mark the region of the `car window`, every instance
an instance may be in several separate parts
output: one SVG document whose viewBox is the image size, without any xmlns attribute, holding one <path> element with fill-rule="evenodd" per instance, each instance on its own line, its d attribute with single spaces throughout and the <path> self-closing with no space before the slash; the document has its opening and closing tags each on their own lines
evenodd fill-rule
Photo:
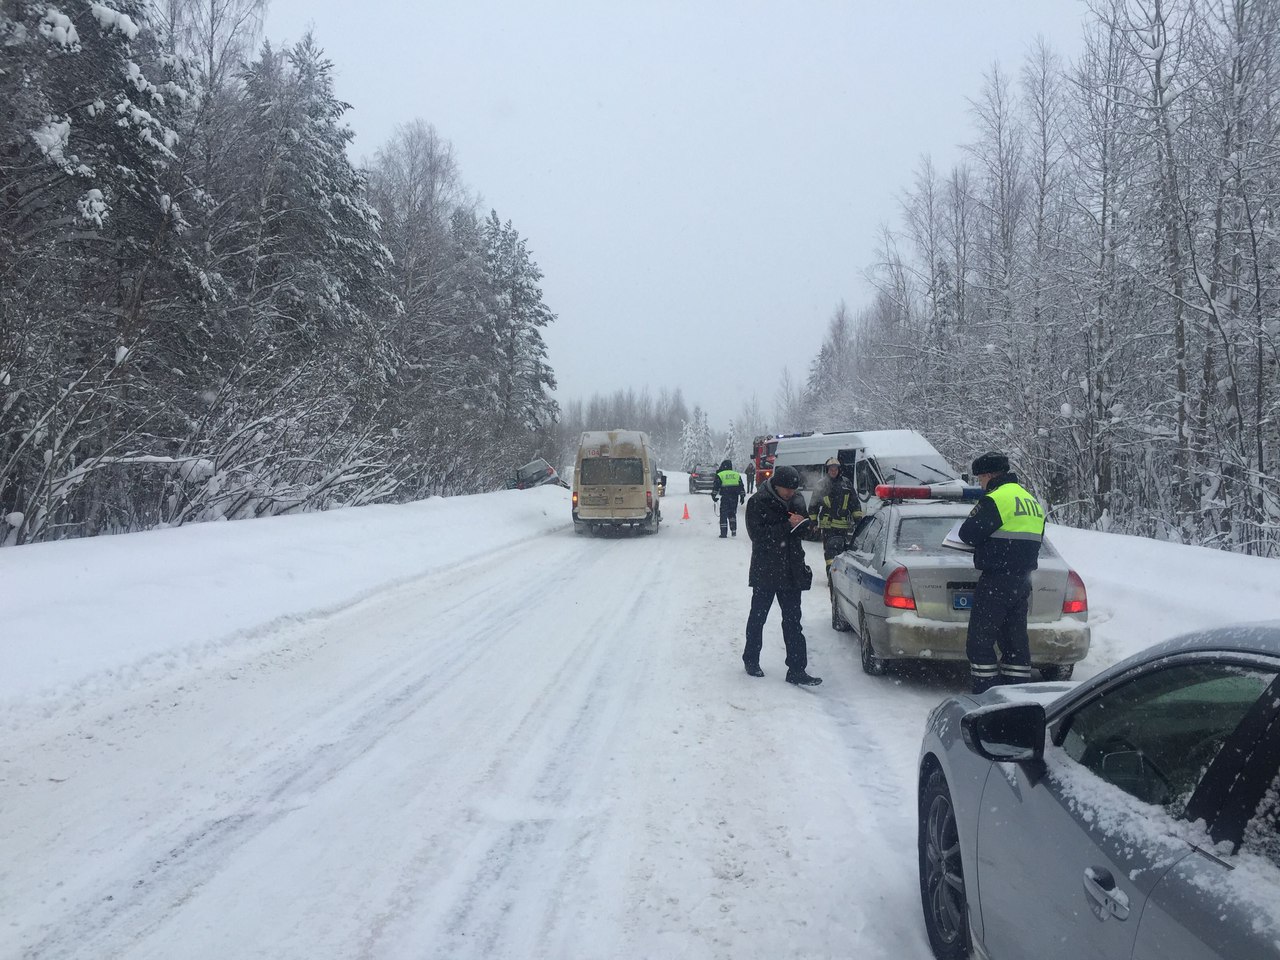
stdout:
<svg viewBox="0 0 1280 960">
<path fill-rule="evenodd" d="M 936 516 L 904 517 L 899 522 L 894 541 L 895 552 L 913 555 L 940 555 L 955 554 L 954 550 L 942 546 L 943 539 L 961 517 L 938 515 Z"/>
<path fill-rule="evenodd" d="M 1278 772 L 1266 792 L 1257 810 L 1245 827 L 1241 845 L 1242 850 L 1262 856 L 1280 868 L 1280 772 Z"/>
<path fill-rule="evenodd" d="M 852 548 L 855 553 L 867 554 L 871 552 L 878 531 L 882 523 L 882 517 L 875 516 L 865 523 L 854 538 Z"/>
<path fill-rule="evenodd" d="M 875 486 L 879 482 L 869 462 L 865 459 L 859 461 L 855 467 L 855 486 L 861 498 L 865 500 L 872 496 Z"/>
<path fill-rule="evenodd" d="M 1063 749 L 1072 758 L 1098 776 L 1143 801 L 1163 806 L 1180 816 L 1204 773 L 1221 747 L 1275 677 L 1275 672 L 1235 665 L 1197 662 L 1172 666 L 1140 676 L 1120 687 L 1112 688 L 1078 709 L 1064 722 Z"/>
<path fill-rule="evenodd" d="M 643 464 L 639 458 L 584 458 L 581 465 L 580 476 L 582 485 L 618 484 L 639 485 L 644 483 Z"/>
<path fill-rule="evenodd" d="M 874 539 L 872 548 L 875 555 L 882 558 L 886 553 L 889 524 L 880 516 L 873 535 Z"/>
</svg>

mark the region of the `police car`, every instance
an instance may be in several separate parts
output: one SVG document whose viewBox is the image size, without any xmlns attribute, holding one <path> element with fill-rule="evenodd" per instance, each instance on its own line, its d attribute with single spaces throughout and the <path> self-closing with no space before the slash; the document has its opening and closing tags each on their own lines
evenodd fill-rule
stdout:
<svg viewBox="0 0 1280 960">
<path fill-rule="evenodd" d="M 896 661 L 928 659 L 964 661 L 969 616 L 978 575 L 969 551 L 943 545 L 958 524 L 965 519 L 984 491 L 976 487 L 942 490 L 928 486 L 914 487 L 879 485 L 875 491 L 878 507 L 861 521 L 831 567 L 833 628 L 856 633 L 864 672 L 879 676 Z M 1038 569 L 1033 572 L 1028 627 L 1032 663 L 1046 680 L 1069 679 L 1075 664 L 1087 656 L 1090 641 L 1087 595 L 1083 582 L 1046 538 L 1041 547 Z"/>
</svg>

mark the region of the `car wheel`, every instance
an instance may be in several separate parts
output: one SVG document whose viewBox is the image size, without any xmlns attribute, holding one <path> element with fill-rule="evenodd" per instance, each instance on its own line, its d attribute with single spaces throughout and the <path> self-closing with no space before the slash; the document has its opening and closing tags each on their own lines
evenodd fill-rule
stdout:
<svg viewBox="0 0 1280 960">
<path fill-rule="evenodd" d="M 831 599 L 832 626 L 836 631 L 843 632 L 848 632 L 852 630 L 852 625 L 845 619 L 840 611 L 834 587 L 830 587 Z"/>
<path fill-rule="evenodd" d="M 934 768 L 926 779 L 920 800 L 918 828 L 919 875 L 923 914 L 931 948 L 937 960 L 965 960 L 969 955 L 970 939 L 967 898 L 955 812 L 945 776 L 940 768 Z"/>
<path fill-rule="evenodd" d="M 574 533 L 581 536 L 587 532 L 587 526 L 579 521 L 574 521 Z"/>
<path fill-rule="evenodd" d="M 1052 681 L 1067 680 L 1071 679 L 1074 671 L 1074 664 L 1046 664 L 1039 667 L 1040 672 L 1043 680 L 1048 681 Z"/>
<path fill-rule="evenodd" d="M 862 668 L 866 674 L 873 676 L 883 676 L 887 669 L 887 662 L 875 654 L 871 644 L 869 632 L 864 611 L 859 610 L 858 631 Z"/>
</svg>

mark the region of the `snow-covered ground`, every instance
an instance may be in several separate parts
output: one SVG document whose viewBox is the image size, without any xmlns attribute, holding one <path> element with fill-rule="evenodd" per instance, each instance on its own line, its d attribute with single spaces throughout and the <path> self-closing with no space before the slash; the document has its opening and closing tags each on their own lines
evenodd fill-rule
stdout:
<svg viewBox="0 0 1280 960">
<path fill-rule="evenodd" d="M 850 637 L 832 632 L 823 589 L 805 598 L 811 669 L 826 682 L 813 690 L 786 686 L 776 616 L 766 628 L 765 679 L 747 678 L 739 661 L 746 604 L 747 539 L 719 540 L 709 497 L 686 495 L 686 478 L 674 473 L 657 537 L 585 538 L 572 535 L 566 490 L 544 489 L 0 550 L 0 957 L 98 958 L 646 958 L 929 957 L 918 907 L 913 800 L 916 755 L 926 711 L 965 682 L 955 671 L 872 679 L 861 672 Z M 1057 528 L 1051 534 L 1089 586 L 1095 647 L 1077 674 L 1084 677 L 1157 640 L 1197 626 L 1280 617 L 1276 562 Z"/>
</svg>

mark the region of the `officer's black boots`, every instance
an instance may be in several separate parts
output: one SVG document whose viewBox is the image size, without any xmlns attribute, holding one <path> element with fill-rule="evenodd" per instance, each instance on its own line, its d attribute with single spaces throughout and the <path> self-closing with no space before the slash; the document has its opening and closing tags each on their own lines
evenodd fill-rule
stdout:
<svg viewBox="0 0 1280 960">
<path fill-rule="evenodd" d="M 802 670 L 800 671 L 789 671 L 786 677 L 786 681 L 791 684 L 807 686 L 815 686 L 822 683 L 821 678 L 811 676 Z"/>
<path fill-rule="evenodd" d="M 744 663 L 745 670 L 748 675 L 755 677 L 763 677 L 764 673 L 758 664 L 754 663 Z"/>
</svg>

